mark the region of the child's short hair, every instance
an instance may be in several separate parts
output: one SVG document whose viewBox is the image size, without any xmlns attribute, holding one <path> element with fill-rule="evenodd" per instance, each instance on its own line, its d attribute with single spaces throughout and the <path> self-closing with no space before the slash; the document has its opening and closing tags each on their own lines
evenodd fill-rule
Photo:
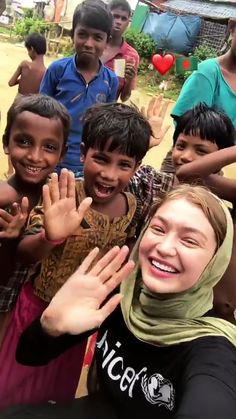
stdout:
<svg viewBox="0 0 236 419">
<path fill-rule="evenodd" d="M 70 116 L 66 108 L 60 103 L 51 97 L 45 95 L 37 94 L 33 94 L 29 95 L 18 95 L 9 109 L 7 115 L 7 122 L 6 126 L 5 131 L 2 138 L 3 144 L 6 147 L 9 143 L 10 134 L 12 126 L 17 116 L 21 113 L 25 111 L 31 112 L 40 116 L 45 117 L 51 119 L 58 119 L 61 121 L 63 129 L 64 145 L 66 144 L 69 135 L 70 129 Z"/>
<path fill-rule="evenodd" d="M 127 12 L 130 18 L 132 11 L 132 10 L 127 0 L 112 0 L 109 4 L 109 8 L 111 11 L 118 8 L 122 10 Z"/>
<path fill-rule="evenodd" d="M 102 31 L 106 33 L 108 38 L 110 36 L 112 27 L 112 22 L 113 18 L 109 9 L 107 5 L 101 0 L 85 0 L 75 8 L 73 16 L 72 25 L 72 38 L 74 35 L 74 33 L 77 26 L 79 24 Z"/>
<path fill-rule="evenodd" d="M 187 111 L 181 116 L 175 118 L 176 126 L 173 137 L 174 146 L 178 138 L 181 133 L 188 135 L 199 136 L 203 140 L 207 140 L 212 142 L 216 144 L 219 149 L 226 148 L 235 145 L 235 129 L 229 117 L 222 112 L 215 109 L 208 107 L 205 103 L 201 103 L 193 108 Z"/>
<path fill-rule="evenodd" d="M 28 49 L 33 48 L 36 52 L 37 54 L 42 55 L 46 54 L 47 45 L 46 44 L 46 40 L 44 36 L 39 33 L 35 32 L 36 33 L 30 33 L 27 37 L 25 41 L 25 47 Z"/>
<path fill-rule="evenodd" d="M 113 152 L 112 151 L 117 150 L 121 153 L 135 159 L 137 163 L 142 160 L 149 148 L 150 137 L 152 134 L 151 126 L 141 113 L 133 105 L 132 107 L 121 103 L 112 103 L 108 104 L 95 105 L 86 111 L 84 118 L 84 126 L 82 134 L 82 141 L 84 145 L 86 153 L 90 147 L 98 149 L 102 151 L 105 149 L 108 142 L 110 140 L 109 148 L 107 151 Z"/>
</svg>

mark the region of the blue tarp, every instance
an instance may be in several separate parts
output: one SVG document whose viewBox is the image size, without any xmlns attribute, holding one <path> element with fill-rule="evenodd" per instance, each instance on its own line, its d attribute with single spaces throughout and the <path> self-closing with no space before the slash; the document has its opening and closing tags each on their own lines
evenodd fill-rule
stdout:
<svg viewBox="0 0 236 419">
<path fill-rule="evenodd" d="M 172 13 L 165 13 L 159 14 L 150 12 L 146 20 L 142 31 L 145 33 L 150 35 L 157 43 L 157 48 L 161 50 L 183 54 L 185 55 L 191 52 L 195 44 L 196 38 L 199 34 L 201 25 L 201 18 L 197 16 L 179 16 Z"/>
</svg>

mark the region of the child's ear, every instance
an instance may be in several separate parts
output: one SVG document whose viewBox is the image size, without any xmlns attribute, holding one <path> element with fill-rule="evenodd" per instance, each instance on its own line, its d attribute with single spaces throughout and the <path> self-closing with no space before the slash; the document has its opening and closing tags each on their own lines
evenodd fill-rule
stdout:
<svg viewBox="0 0 236 419">
<path fill-rule="evenodd" d="M 80 146 L 80 162 L 83 163 L 84 163 L 86 153 L 85 148 L 85 147 L 84 143 L 81 143 Z"/>
<path fill-rule="evenodd" d="M 9 155 L 9 149 L 8 145 L 4 145 L 3 143 L 3 149 L 5 154 L 8 155 Z"/>
</svg>

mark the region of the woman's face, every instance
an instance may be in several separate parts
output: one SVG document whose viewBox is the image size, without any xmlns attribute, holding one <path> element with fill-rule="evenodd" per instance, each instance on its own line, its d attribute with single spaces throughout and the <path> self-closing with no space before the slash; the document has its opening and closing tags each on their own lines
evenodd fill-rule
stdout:
<svg viewBox="0 0 236 419">
<path fill-rule="evenodd" d="M 169 200 L 159 208 L 152 219 L 141 241 L 139 251 L 139 258 L 141 267 L 143 282 L 149 290 L 155 293 L 178 293 L 190 289 L 198 280 L 215 253 L 216 245 L 215 233 L 211 225 L 201 209 L 184 199 Z"/>
<path fill-rule="evenodd" d="M 231 31 L 232 38 L 231 49 L 231 50 L 233 54 L 235 58 L 236 56 L 236 21 Z"/>
</svg>

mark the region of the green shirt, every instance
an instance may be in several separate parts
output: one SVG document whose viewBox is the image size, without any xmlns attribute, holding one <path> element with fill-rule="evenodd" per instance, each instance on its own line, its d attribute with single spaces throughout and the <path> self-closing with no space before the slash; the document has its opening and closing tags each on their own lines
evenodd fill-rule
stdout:
<svg viewBox="0 0 236 419">
<path fill-rule="evenodd" d="M 234 126 L 236 127 L 236 94 L 225 80 L 222 74 L 217 57 L 203 61 L 198 65 L 198 70 L 193 72 L 191 76 L 186 81 L 183 86 L 178 99 L 172 113 L 173 116 L 180 116 L 188 110 L 201 102 L 205 102 L 208 106 L 217 108 L 218 110 L 222 111 L 231 119 Z"/>
</svg>

